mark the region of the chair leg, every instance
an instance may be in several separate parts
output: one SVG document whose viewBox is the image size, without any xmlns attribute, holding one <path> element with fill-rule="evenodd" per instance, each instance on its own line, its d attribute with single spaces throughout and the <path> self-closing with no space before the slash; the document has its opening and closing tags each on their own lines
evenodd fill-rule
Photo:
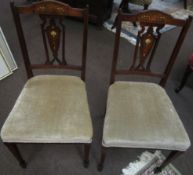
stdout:
<svg viewBox="0 0 193 175">
<path fill-rule="evenodd" d="M 179 93 L 185 85 L 185 83 L 186 83 L 188 78 L 193 71 L 191 67 L 190 66 L 189 64 L 186 69 L 181 82 L 179 87 L 174 90 L 176 91 L 174 92 Z"/>
<path fill-rule="evenodd" d="M 83 164 L 85 168 L 88 168 L 89 164 L 89 160 L 90 150 L 91 144 L 84 144 L 84 160 Z"/>
<path fill-rule="evenodd" d="M 184 0 L 184 9 L 187 9 L 187 0 Z"/>
<path fill-rule="evenodd" d="M 120 2 L 119 8 L 123 10 L 123 12 L 128 13 L 129 9 L 128 8 L 129 0 L 122 0 L 121 4 Z"/>
<path fill-rule="evenodd" d="M 144 4 L 144 10 L 148 10 L 149 5 L 148 4 Z"/>
<path fill-rule="evenodd" d="M 155 173 L 160 173 L 163 169 L 164 168 L 173 160 L 182 154 L 184 152 L 178 151 L 171 151 L 171 152 L 165 160 L 159 167 L 155 168 L 154 173 L 157 174 Z"/>
<path fill-rule="evenodd" d="M 125 13 L 131 13 L 129 7 L 128 9 L 129 1 L 130 0 L 122 0 L 119 6 L 119 10 L 120 9 Z M 114 29 L 117 25 L 118 15 L 117 15 L 111 28 L 112 29 Z"/>
<path fill-rule="evenodd" d="M 15 143 L 4 143 L 10 151 L 19 162 L 19 163 L 22 168 L 26 168 L 27 166 L 26 162 L 25 162 L 20 153 L 18 148 Z"/>
<path fill-rule="evenodd" d="M 106 156 L 106 148 L 102 146 L 101 150 L 101 154 L 100 161 L 97 168 L 99 170 L 97 171 L 102 171 L 103 169 L 104 163 Z"/>
</svg>

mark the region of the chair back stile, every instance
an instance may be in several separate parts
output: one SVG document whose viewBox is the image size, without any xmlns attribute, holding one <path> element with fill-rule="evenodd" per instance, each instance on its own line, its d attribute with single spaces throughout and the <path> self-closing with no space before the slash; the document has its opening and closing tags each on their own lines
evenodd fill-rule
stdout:
<svg viewBox="0 0 193 175">
<path fill-rule="evenodd" d="M 149 10 L 141 12 L 134 14 L 129 14 L 123 13 L 120 9 L 118 15 L 117 19 L 116 32 L 114 47 L 113 58 L 111 73 L 111 78 L 110 83 L 112 84 L 115 80 L 116 75 L 127 75 L 132 74 L 148 76 L 156 77 L 161 79 L 160 84 L 163 88 L 166 83 L 174 63 L 176 59 L 185 37 L 192 20 L 192 17 L 189 17 L 185 20 L 180 19 L 176 19 L 169 15 L 160 11 L 156 10 Z M 173 25 L 177 27 L 181 27 L 181 31 L 177 41 L 170 57 L 165 69 L 163 73 L 151 72 L 151 64 L 154 58 L 155 53 L 159 43 L 161 36 L 161 29 L 163 29 L 165 25 Z M 117 66 L 119 51 L 121 28 L 122 22 L 136 22 L 139 24 L 140 28 L 138 31 L 137 39 L 132 60 L 131 66 L 127 69 L 117 69 Z"/>
<path fill-rule="evenodd" d="M 55 1 L 49 0 L 47 1 L 43 1 L 34 3 L 30 5 L 22 6 L 15 6 L 13 1 L 11 3 L 11 7 L 17 32 L 22 53 L 28 78 L 33 77 L 33 69 L 48 69 L 52 68 L 61 69 L 80 71 L 81 73 L 81 79 L 85 81 L 85 74 L 87 46 L 88 22 L 88 7 L 84 9 L 73 8 L 66 4 Z M 45 51 L 46 59 L 45 63 L 41 64 L 31 64 L 29 54 L 27 48 L 26 41 L 24 36 L 23 29 L 20 16 L 22 14 L 31 14 L 38 15 L 43 23 L 40 24 L 44 47 Z M 83 30 L 82 53 L 82 58 L 81 65 L 71 65 L 67 63 L 65 56 L 65 26 L 63 23 L 64 17 L 74 17 L 78 18 L 83 19 L 83 23 L 84 27 Z M 62 52 L 60 59 L 58 53 L 60 48 Z"/>
</svg>

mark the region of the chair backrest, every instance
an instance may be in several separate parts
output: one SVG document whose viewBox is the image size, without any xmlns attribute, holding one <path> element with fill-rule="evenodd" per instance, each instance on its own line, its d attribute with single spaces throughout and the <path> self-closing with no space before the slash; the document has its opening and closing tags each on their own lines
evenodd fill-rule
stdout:
<svg viewBox="0 0 193 175">
<path fill-rule="evenodd" d="M 115 82 L 115 75 L 122 75 L 135 74 L 140 75 L 151 76 L 156 77 L 161 79 L 160 85 L 164 87 L 180 49 L 189 27 L 193 17 L 190 17 L 185 20 L 180 19 L 176 19 L 169 15 L 160 11 L 154 10 L 149 10 L 141 12 L 134 14 L 124 14 L 120 9 L 119 12 L 116 23 L 116 32 L 114 48 L 113 59 L 111 74 L 111 83 Z M 161 33 L 160 30 L 164 28 L 166 24 L 173 25 L 177 27 L 181 27 L 181 31 L 171 55 L 163 73 L 152 72 L 151 69 L 152 62 L 161 37 Z M 136 22 L 140 26 L 138 32 L 136 44 L 131 64 L 128 69 L 118 69 L 117 67 L 119 51 L 120 38 L 121 28 L 122 22 Z"/>
<path fill-rule="evenodd" d="M 85 77 L 86 54 L 87 48 L 87 42 L 88 20 L 88 8 L 82 9 L 73 8 L 66 4 L 60 2 L 54 1 L 48 0 L 50 1 L 43 1 L 24 6 L 15 6 L 13 1 L 10 3 L 16 27 L 23 56 L 24 61 L 28 77 L 30 79 L 33 75 L 33 69 L 43 69 L 52 68 L 67 69 L 79 71 L 81 72 L 81 77 L 84 81 Z M 30 60 L 23 31 L 23 28 L 21 24 L 21 14 L 32 14 L 36 15 L 40 18 L 42 22 L 40 26 L 41 26 L 41 30 L 43 41 L 45 51 L 46 59 L 45 63 L 41 64 L 31 64 Z M 64 17 L 75 17 L 83 19 L 84 25 L 83 32 L 82 55 L 82 61 L 80 66 L 74 65 L 68 65 L 65 58 L 65 26 L 63 23 Z M 61 56 L 63 58 L 59 58 L 59 49 L 63 50 L 62 51 Z"/>
</svg>

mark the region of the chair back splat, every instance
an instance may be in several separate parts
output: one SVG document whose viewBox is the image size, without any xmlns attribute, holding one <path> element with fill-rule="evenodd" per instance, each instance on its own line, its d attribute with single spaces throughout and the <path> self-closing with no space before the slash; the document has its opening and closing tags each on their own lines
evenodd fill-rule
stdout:
<svg viewBox="0 0 193 175">
<path fill-rule="evenodd" d="M 11 3 L 11 7 L 16 27 L 23 56 L 28 78 L 31 78 L 33 75 L 33 69 L 46 69 L 50 68 L 67 69 L 79 71 L 81 72 L 81 79 L 85 81 L 85 72 L 86 58 L 87 44 L 88 22 L 88 8 L 83 9 L 73 8 L 66 4 L 60 2 L 54 1 L 48 0 L 50 1 L 43 1 L 34 3 L 30 5 L 22 6 L 15 6 L 13 1 Z M 20 19 L 21 14 L 33 14 L 39 16 L 42 22 L 40 25 L 41 29 L 46 58 L 45 62 L 42 64 L 31 64 L 28 52 L 21 22 L 21 17 Z M 82 52 L 82 62 L 80 66 L 74 65 L 69 65 L 66 60 L 65 55 L 65 26 L 63 23 L 64 17 L 74 17 L 78 18 L 83 19 L 84 23 L 83 35 Z M 59 58 L 59 48 L 62 52 L 61 54 L 61 58 Z"/>
<path fill-rule="evenodd" d="M 135 74 L 140 75 L 151 76 L 156 77 L 161 79 L 160 84 L 163 88 L 165 85 L 167 80 L 180 49 L 192 20 L 192 17 L 190 17 L 185 20 L 180 19 L 176 19 L 169 15 L 160 11 L 156 10 L 149 10 L 141 12 L 134 14 L 128 14 L 124 13 L 120 10 L 117 18 L 116 33 L 114 48 L 112 68 L 111 75 L 111 83 L 115 82 L 115 75 L 122 75 Z M 170 57 L 165 69 L 163 73 L 157 73 L 151 71 L 151 64 L 154 58 L 155 52 L 158 46 L 161 36 L 160 30 L 164 28 L 165 25 L 173 25 L 177 27 L 181 27 L 181 31 L 177 41 Z M 139 24 L 140 28 L 138 32 L 136 44 L 131 65 L 128 69 L 117 69 L 118 56 L 119 52 L 119 48 L 121 28 L 122 22 L 136 22 Z"/>
</svg>

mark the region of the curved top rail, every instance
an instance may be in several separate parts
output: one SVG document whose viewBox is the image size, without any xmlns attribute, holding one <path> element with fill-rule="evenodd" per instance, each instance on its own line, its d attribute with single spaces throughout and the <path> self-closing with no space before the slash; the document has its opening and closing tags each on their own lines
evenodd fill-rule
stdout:
<svg viewBox="0 0 193 175">
<path fill-rule="evenodd" d="M 122 21 L 128 21 L 135 22 L 137 21 L 142 23 L 157 24 L 166 24 L 179 26 L 183 26 L 186 22 L 186 20 L 180 19 L 175 18 L 169 14 L 163 12 L 158 10 L 146 10 L 141 12 L 130 14 L 123 13 L 120 9 L 119 13 L 119 17 L 121 20 Z"/>
<path fill-rule="evenodd" d="M 76 17 L 82 17 L 87 10 L 87 8 L 83 9 L 75 8 L 72 7 L 67 4 L 60 2 L 51 0 L 47 0 L 45 1 L 37 2 L 29 5 L 21 6 L 16 6 L 16 10 L 17 9 L 19 13 L 28 14 L 33 14 L 31 13 L 42 15 L 62 15 Z"/>
</svg>

